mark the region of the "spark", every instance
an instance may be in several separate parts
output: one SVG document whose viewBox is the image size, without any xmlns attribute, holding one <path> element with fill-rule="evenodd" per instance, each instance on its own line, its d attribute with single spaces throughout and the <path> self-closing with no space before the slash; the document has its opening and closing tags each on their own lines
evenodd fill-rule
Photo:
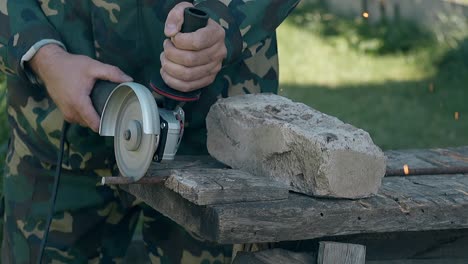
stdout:
<svg viewBox="0 0 468 264">
<path fill-rule="evenodd" d="M 362 13 L 362 16 L 367 19 L 368 17 L 369 19 L 369 13 L 366 11 Z"/>
<path fill-rule="evenodd" d="M 403 167 L 404 173 L 406 175 L 410 174 L 409 173 L 409 168 L 407 164 L 406 163 Z"/>
<path fill-rule="evenodd" d="M 459 120 L 459 112 L 455 112 L 454 114 L 454 118 L 455 120 Z"/>
</svg>

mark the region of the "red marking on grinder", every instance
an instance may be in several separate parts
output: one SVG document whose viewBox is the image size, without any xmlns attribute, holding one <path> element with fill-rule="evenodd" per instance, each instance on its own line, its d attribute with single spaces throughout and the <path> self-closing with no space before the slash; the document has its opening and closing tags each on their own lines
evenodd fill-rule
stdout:
<svg viewBox="0 0 468 264">
<path fill-rule="evenodd" d="M 157 87 L 152 83 L 150 83 L 150 85 L 154 91 L 161 95 L 174 100 L 179 101 L 186 102 L 190 102 L 199 100 L 200 96 L 200 95 L 195 96 L 197 97 L 186 97 L 174 95 L 162 90 Z"/>
</svg>

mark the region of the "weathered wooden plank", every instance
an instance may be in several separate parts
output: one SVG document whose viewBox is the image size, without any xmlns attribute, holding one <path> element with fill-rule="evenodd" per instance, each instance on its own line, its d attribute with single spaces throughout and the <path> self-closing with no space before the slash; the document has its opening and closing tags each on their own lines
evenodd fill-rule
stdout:
<svg viewBox="0 0 468 264">
<path fill-rule="evenodd" d="M 402 259 L 384 260 L 368 261 L 365 263 L 370 264 L 464 264 L 468 263 L 468 258 L 464 258 L 460 259 L 456 258 L 444 258 L 440 259 Z"/>
<path fill-rule="evenodd" d="M 374 234 L 363 236 L 356 235 L 350 239 L 342 238 L 349 243 L 361 243 L 366 245 L 366 261 L 392 259 L 411 259 L 438 260 L 451 258 L 464 259 L 468 259 L 468 229 L 456 229 L 454 230 L 438 230 L 427 232 L 401 232 L 378 234 Z"/>
<path fill-rule="evenodd" d="M 341 243 L 326 241 L 320 241 L 319 246 L 317 264 L 334 264 L 338 263 L 343 264 L 365 264 L 366 247 L 362 245 L 345 243 Z"/>
<path fill-rule="evenodd" d="M 216 224 L 217 218 L 214 211 L 210 208 L 196 205 L 183 198 L 178 194 L 161 185 L 129 184 L 131 185 L 120 185 L 119 187 L 140 199 L 148 205 L 174 221 L 189 231 L 194 232 L 207 239 L 212 241 L 216 241 L 216 237 L 215 233 L 217 232 Z"/>
<path fill-rule="evenodd" d="M 165 182 L 165 186 L 179 194 L 184 198 L 198 205 L 219 204 L 238 202 L 261 201 L 288 199 L 288 187 L 278 182 L 262 177 L 255 176 L 248 173 L 237 170 L 229 169 L 185 169 L 183 170 L 173 170 L 170 176 Z"/>
<path fill-rule="evenodd" d="M 227 166 L 219 162 L 210 156 L 205 155 L 203 156 L 176 156 L 175 160 L 171 161 L 158 163 L 159 162 L 153 162 L 150 166 L 145 176 L 146 177 L 155 177 L 168 176 L 172 170 L 177 169 L 190 169 L 213 168 L 226 168 Z"/>
<path fill-rule="evenodd" d="M 216 205 L 198 206 L 186 200 L 179 195 L 161 186 L 130 186 L 126 187 L 129 192 L 141 198 L 151 206 L 185 227 L 206 239 L 223 243 L 239 243 L 270 242 L 292 240 L 299 240 L 329 236 L 363 233 L 434 230 L 462 228 L 468 228 L 468 177 L 464 175 L 424 176 L 420 177 L 393 177 L 385 178 L 381 190 L 377 196 L 367 199 L 353 200 L 320 199 L 291 193 L 286 200 L 239 203 Z"/>
<path fill-rule="evenodd" d="M 259 242 L 264 241 L 296 240 L 335 235 L 342 235 L 360 233 L 408 231 L 447 229 L 468 227 L 468 177 L 461 175 L 445 175 L 443 176 L 411 177 L 392 177 L 384 180 L 384 184 L 378 196 L 372 198 L 353 201 L 347 200 L 316 199 L 303 196 L 291 195 L 287 201 L 282 201 L 236 204 L 221 206 L 213 206 L 217 213 L 219 227 L 217 241 L 255 241 Z"/>
<path fill-rule="evenodd" d="M 461 147 L 459 148 L 437 149 L 417 149 L 397 151 L 392 150 L 384 152 L 387 157 L 387 167 L 386 176 L 393 176 L 418 175 L 449 174 L 468 173 L 468 147 Z"/>
<path fill-rule="evenodd" d="M 360 234 L 344 236 L 320 238 L 311 240 L 292 241 L 276 243 L 268 243 L 269 248 L 273 247 L 281 249 L 292 255 L 292 259 L 297 258 L 297 254 L 308 256 L 313 259 L 305 263 L 315 263 L 318 250 L 318 244 L 322 241 L 330 241 L 355 244 L 361 244 L 366 246 L 366 263 L 384 264 L 397 263 L 439 263 L 443 264 L 462 263 L 468 263 L 468 229 L 457 229 L 453 230 L 438 230 L 427 232 L 400 232 L 365 234 Z M 140 235 L 138 239 L 134 240 L 129 249 L 124 263 L 148 263 L 149 261 L 144 253 L 145 251 L 144 243 Z M 238 252 L 236 257 L 242 256 L 239 260 L 235 258 L 234 263 L 237 261 L 242 264 L 250 264 L 263 263 L 255 257 L 259 252 Z M 264 253 L 272 251 L 263 249 Z M 134 260 L 141 260 L 140 262 Z"/>
<path fill-rule="evenodd" d="M 452 151 L 455 152 L 464 157 L 468 157 L 468 146 L 460 146 L 462 147 L 448 148 Z"/>
<path fill-rule="evenodd" d="M 450 148 L 423 149 L 393 150 L 385 151 L 385 155 L 387 156 L 387 169 L 401 169 L 404 165 L 408 165 L 409 168 L 436 168 L 459 167 L 468 167 L 468 146 L 464 146 L 466 147 Z"/>
<path fill-rule="evenodd" d="M 387 157 L 387 170 L 391 170 L 402 169 L 406 164 L 410 168 L 437 168 L 435 165 L 420 159 L 416 157 L 414 152 L 406 151 L 397 151 L 392 150 L 384 152 Z"/>
<path fill-rule="evenodd" d="M 447 166 L 464 166 L 468 165 L 468 151 L 468 147 L 463 147 L 459 148 L 437 149 L 430 150 L 436 154 L 433 156 L 439 156 L 445 158 L 442 160 L 446 161 Z"/>
<path fill-rule="evenodd" d="M 282 249 L 277 248 L 275 249 L 265 250 L 257 252 L 239 252 L 233 262 L 233 264 L 313 264 L 317 262 L 313 254 L 306 253 L 302 253 L 294 252 Z"/>
<path fill-rule="evenodd" d="M 467 166 L 467 161 L 462 160 L 453 158 L 450 154 L 454 153 L 448 149 L 430 149 L 430 150 L 420 152 L 420 153 L 416 154 L 417 157 L 428 162 L 436 165 L 440 167 L 441 167 Z"/>
<path fill-rule="evenodd" d="M 468 259 L 468 229 L 450 229 L 448 230 L 437 230 L 413 232 L 396 232 L 382 233 L 360 234 L 341 236 L 325 237 L 302 241 L 290 241 L 270 244 L 270 247 L 277 247 L 300 252 L 317 252 L 319 242 L 324 241 L 331 241 L 345 243 L 366 245 L 366 263 L 370 261 L 413 259 L 445 259 L 449 258 Z"/>
<path fill-rule="evenodd" d="M 406 164 L 410 167 L 427 168 L 455 166 L 468 166 L 468 145 L 463 147 L 451 148 L 419 149 L 397 150 L 389 150 L 384 152 L 387 157 L 387 168 L 392 169 L 398 169 Z"/>
</svg>

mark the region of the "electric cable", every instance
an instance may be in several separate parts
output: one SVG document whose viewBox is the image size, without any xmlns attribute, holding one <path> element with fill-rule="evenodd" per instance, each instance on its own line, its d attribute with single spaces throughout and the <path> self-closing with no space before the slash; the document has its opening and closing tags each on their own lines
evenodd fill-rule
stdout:
<svg viewBox="0 0 468 264">
<path fill-rule="evenodd" d="M 62 163 L 64 151 L 64 145 L 66 133 L 69 126 L 68 122 L 64 121 L 62 127 L 61 135 L 60 140 L 60 147 L 57 159 L 56 170 L 55 174 L 54 179 L 53 191 L 49 202 L 50 206 L 49 208 L 50 210 L 47 219 L 46 226 L 44 231 L 44 235 L 42 239 L 39 251 L 38 259 L 37 260 L 37 264 L 41 264 L 47 241 L 50 227 L 53 217 L 58 190 L 60 179 L 62 167 Z"/>
</svg>

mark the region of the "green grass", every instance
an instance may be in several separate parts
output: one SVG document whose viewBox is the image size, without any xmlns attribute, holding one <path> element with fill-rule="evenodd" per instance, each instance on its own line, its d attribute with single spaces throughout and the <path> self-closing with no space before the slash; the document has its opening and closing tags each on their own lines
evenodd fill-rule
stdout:
<svg viewBox="0 0 468 264">
<path fill-rule="evenodd" d="M 405 23 L 393 24 L 368 25 L 362 20 L 349 20 L 336 17 L 319 8 L 303 6 L 294 12 L 279 29 L 279 45 L 281 94 L 294 100 L 303 102 L 321 111 L 338 117 L 342 120 L 369 131 L 376 144 L 386 149 L 440 147 L 468 145 L 468 53 L 468 39 L 459 39 L 456 48 L 450 50 L 442 43 L 438 43 L 429 35 Z M 459 120 L 454 119 L 455 112 L 459 112 Z"/>
</svg>

